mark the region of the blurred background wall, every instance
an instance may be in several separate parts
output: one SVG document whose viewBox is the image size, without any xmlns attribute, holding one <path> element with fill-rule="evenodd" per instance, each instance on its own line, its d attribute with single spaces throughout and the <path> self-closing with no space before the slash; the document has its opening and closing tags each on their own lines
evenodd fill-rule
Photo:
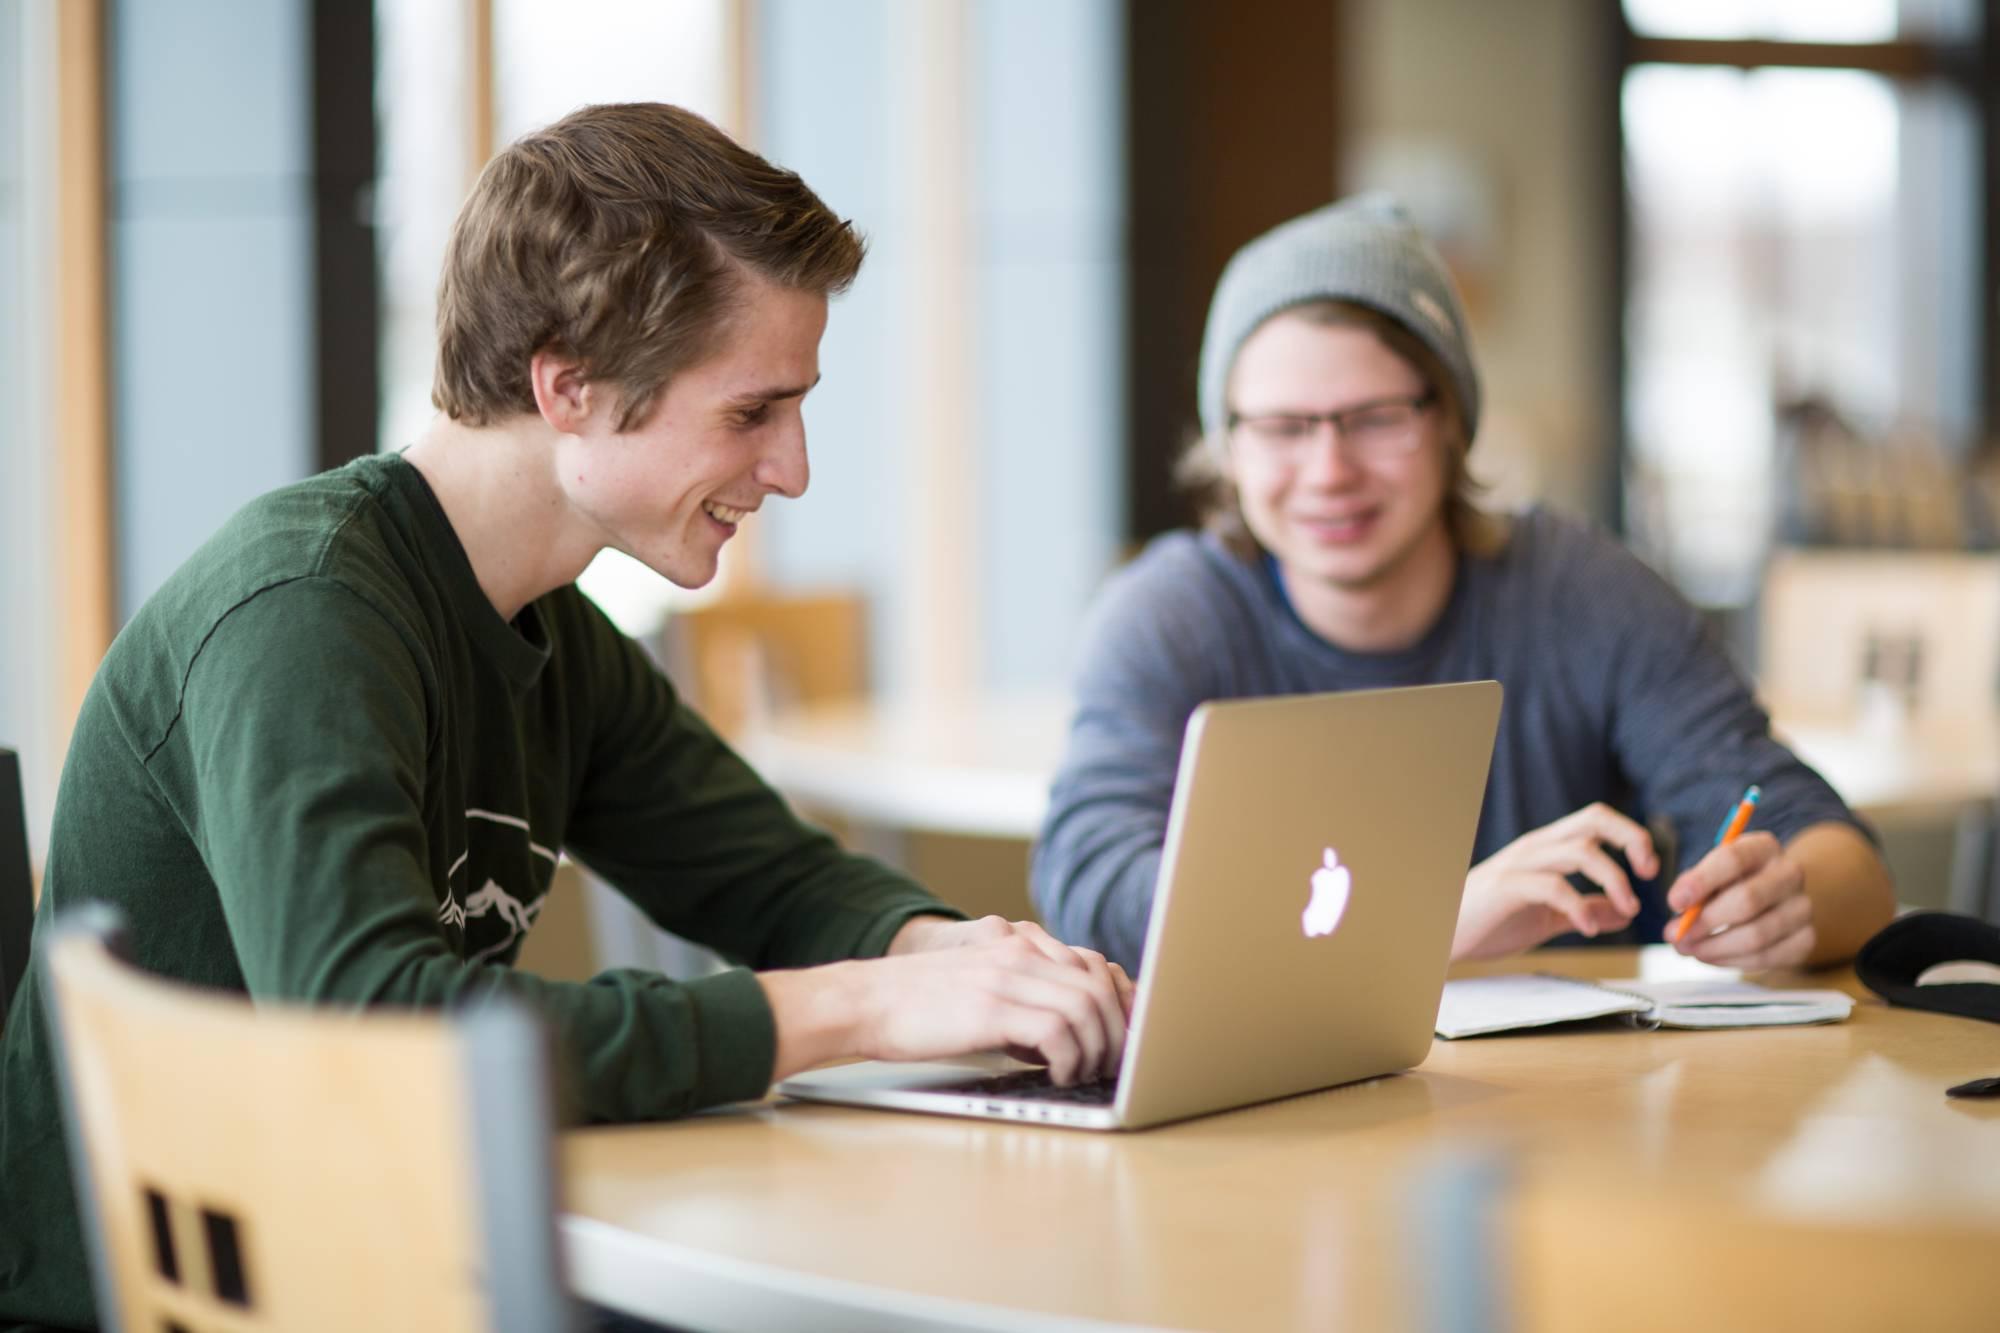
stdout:
<svg viewBox="0 0 2000 1333">
<path fill-rule="evenodd" d="M 1193 424 L 1193 365 L 1208 291 L 1228 252 L 1262 229 L 1348 189 L 1393 188 L 1437 237 L 1466 289 L 1491 408 L 1473 459 L 1498 504 L 1551 503 L 1607 524 L 1728 625 L 1751 624 L 1776 545 L 1979 551 L 1993 546 L 1988 463 L 1995 394 L 1995 6 L 1988 0 L 1373 0 L 575 0 L 0 0 L 0 739 L 27 754 L 33 838 L 40 846 L 70 717 L 109 634 L 231 509 L 270 486 L 415 437 L 428 418 L 432 291 L 448 225 L 476 170 L 496 146 L 587 101 L 658 97 L 691 105 L 803 176 L 871 238 L 861 282 L 835 305 L 808 417 L 815 473 L 808 497 L 761 513 L 715 587 L 693 596 L 608 557 L 586 584 L 634 633 L 649 634 L 678 608 L 752 589 L 851 588 L 868 606 L 869 684 L 886 695 L 1059 691 L 1079 619 L 1101 577 L 1139 542 L 1186 519 L 1166 471 Z"/>
<path fill-rule="evenodd" d="M 1392 189 L 1417 208 L 1459 272 L 1477 329 L 1477 351 L 1488 394 L 1479 440 L 1478 469 L 1500 504 L 1545 500 L 1575 512 L 1607 516 L 1616 509 L 1614 450 L 1607 447 L 1615 414 L 1601 349 L 1609 342 L 1611 310 L 1602 293 L 1611 276 L 1603 175 L 1618 132 L 1605 104 L 1616 75 L 1608 66 L 1615 15 L 1602 0 L 1546 0 L 1524 5 L 1346 0 L 1337 69 L 1348 114 L 1339 162 L 1345 189 Z"/>
</svg>

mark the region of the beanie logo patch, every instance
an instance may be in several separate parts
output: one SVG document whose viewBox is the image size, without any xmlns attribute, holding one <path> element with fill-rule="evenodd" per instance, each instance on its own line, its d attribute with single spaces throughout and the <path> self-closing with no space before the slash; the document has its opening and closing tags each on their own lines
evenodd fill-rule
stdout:
<svg viewBox="0 0 2000 1333">
<path fill-rule="evenodd" d="M 1439 332 L 1448 336 L 1454 333 L 1449 316 L 1440 303 L 1428 292 L 1421 289 L 1413 289 L 1410 295 L 1410 304 L 1437 328 Z"/>
</svg>

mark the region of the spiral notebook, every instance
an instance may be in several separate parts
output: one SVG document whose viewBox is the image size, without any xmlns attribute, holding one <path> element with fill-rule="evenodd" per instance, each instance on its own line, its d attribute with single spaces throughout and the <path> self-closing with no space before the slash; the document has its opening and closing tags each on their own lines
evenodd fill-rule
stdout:
<svg viewBox="0 0 2000 1333">
<path fill-rule="evenodd" d="M 1700 1029 L 1835 1023 L 1850 1017 L 1854 1001 L 1842 992 L 1830 990 L 1779 990 L 1735 979 L 1619 980 L 1600 984 L 1552 975 L 1530 974 L 1451 980 L 1445 985 L 1435 1029 L 1437 1036 L 1454 1039 L 1619 1016 L 1634 1027 Z"/>
</svg>

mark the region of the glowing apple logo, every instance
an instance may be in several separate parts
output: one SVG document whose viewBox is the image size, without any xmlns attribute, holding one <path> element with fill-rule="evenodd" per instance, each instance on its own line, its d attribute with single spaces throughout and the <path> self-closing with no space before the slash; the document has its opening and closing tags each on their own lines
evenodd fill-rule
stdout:
<svg viewBox="0 0 2000 1333">
<path fill-rule="evenodd" d="M 1302 915 L 1302 929 L 1308 938 L 1330 935 L 1337 927 L 1345 912 L 1351 893 L 1351 874 L 1348 868 L 1340 864 L 1336 852 L 1329 846 L 1324 852 L 1324 864 L 1310 876 L 1311 897 Z"/>
</svg>

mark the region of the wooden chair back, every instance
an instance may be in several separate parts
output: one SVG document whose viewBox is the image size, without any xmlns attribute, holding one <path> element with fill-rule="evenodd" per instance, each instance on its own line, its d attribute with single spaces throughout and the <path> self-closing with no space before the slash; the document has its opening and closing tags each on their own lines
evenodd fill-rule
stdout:
<svg viewBox="0 0 2000 1333">
<path fill-rule="evenodd" d="M 1869 692 L 1890 697 L 1911 720 L 1987 714 L 2000 704 L 2000 555 L 1932 552 L 1782 550 L 1773 557 L 1764 585 L 1760 634 L 1759 687 L 1780 711 L 1803 717 L 1836 719 L 1857 716 L 1869 701 Z"/>
<path fill-rule="evenodd" d="M 662 654 L 670 674 L 695 707 L 725 739 L 739 740 L 747 728 L 774 708 L 861 696 L 868 683 L 865 601 L 858 593 L 839 591 L 814 593 L 759 592 L 731 595 L 708 605 L 673 612 L 662 632 Z"/>
<path fill-rule="evenodd" d="M 99 905 L 63 915 L 41 956 L 61 1063 L 73 1169 L 90 1247 L 98 1315 L 106 1328 L 145 1330 L 557 1329 L 570 1326 L 557 1263 L 552 1123 L 543 1037 L 535 1020 L 515 1007 L 494 1002 L 452 1017 L 429 1013 L 348 1014 L 253 1002 L 243 996 L 194 988 L 137 970 L 116 954 L 117 920 Z"/>
</svg>

